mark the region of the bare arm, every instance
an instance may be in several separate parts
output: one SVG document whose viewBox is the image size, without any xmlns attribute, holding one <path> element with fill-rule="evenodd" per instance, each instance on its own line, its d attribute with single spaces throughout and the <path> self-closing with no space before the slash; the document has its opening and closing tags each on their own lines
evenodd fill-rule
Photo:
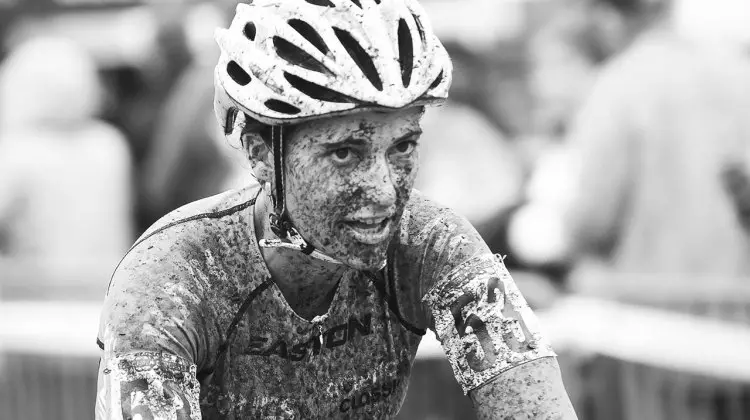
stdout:
<svg viewBox="0 0 750 420">
<path fill-rule="evenodd" d="M 501 258 L 486 254 L 467 261 L 457 267 L 432 289 L 424 298 L 432 309 L 435 321 L 435 330 L 462 388 L 473 400 L 479 419 L 577 419 L 564 386 L 555 355 L 536 318 L 507 271 Z"/>
<path fill-rule="evenodd" d="M 559 366 L 556 359 L 552 356 L 532 361 L 504 372 L 493 380 L 469 393 L 475 407 L 478 419 L 527 419 L 556 420 L 561 419 L 568 420 L 577 418 L 561 378 Z"/>
<path fill-rule="evenodd" d="M 609 77 L 599 81 L 578 115 L 567 138 L 572 167 L 571 198 L 562 212 L 566 228 L 571 235 L 574 251 L 588 252 L 611 246 L 617 235 L 627 207 L 626 203 L 635 171 L 637 152 L 637 134 L 635 116 L 627 106 L 630 100 L 620 81 Z"/>
</svg>

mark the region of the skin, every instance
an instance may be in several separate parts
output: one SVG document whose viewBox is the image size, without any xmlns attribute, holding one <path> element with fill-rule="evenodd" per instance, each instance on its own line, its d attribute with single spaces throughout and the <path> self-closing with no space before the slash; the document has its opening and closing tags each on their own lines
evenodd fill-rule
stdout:
<svg viewBox="0 0 750 420">
<path fill-rule="evenodd" d="M 537 420 L 565 420 L 578 419 L 563 384 L 558 363 L 554 357 L 538 359 L 509 370 L 500 375 L 490 382 L 469 393 L 471 399 L 475 407 L 478 419 Z"/>
<path fill-rule="evenodd" d="M 290 305 L 302 318 L 311 319 L 327 312 L 341 277 L 347 270 L 378 270 L 385 261 L 389 241 L 393 237 L 415 181 L 418 165 L 420 122 L 423 110 L 415 108 L 391 113 L 365 113 L 305 123 L 286 138 L 286 195 L 288 214 L 301 235 L 321 251 L 341 261 L 347 265 L 331 264 L 312 258 L 297 251 L 280 248 L 263 248 L 262 252 L 274 280 Z M 479 419 L 577 419 L 562 382 L 559 367 L 554 358 L 542 358 L 507 371 L 470 394 Z M 255 175 L 265 187 L 256 204 L 254 221 L 258 238 L 275 238 L 269 224 L 269 215 L 273 210 L 271 194 L 275 191 L 272 155 L 260 136 L 248 133 L 243 135 L 243 143 Z M 387 238 L 376 243 L 364 243 L 346 226 L 351 220 L 387 216 L 389 221 Z"/>
<path fill-rule="evenodd" d="M 366 113 L 305 123 L 285 139 L 286 154 L 285 195 L 289 217 L 301 235 L 318 249 L 347 265 L 328 264 L 295 251 L 277 248 L 262 250 L 270 271 L 289 303 L 299 315 L 308 319 L 326 312 L 340 278 L 347 269 L 378 270 L 385 262 L 387 249 L 410 195 L 418 169 L 418 143 L 422 113 L 421 107 L 390 113 Z M 259 135 L 243 135 L 243 143 L 256 176 L 264 186 L 265 194 L 260 195 L 255 216 L 256 231 L 259 237 L 274 238 L 268 218 L 273 209 L 270 196 L 275 189 L 272 153 Z M 357 221 L 387 217 L 387 237 L 376 243 L 364 243 L 352 232 L 351 225 Z"/>
</svg>

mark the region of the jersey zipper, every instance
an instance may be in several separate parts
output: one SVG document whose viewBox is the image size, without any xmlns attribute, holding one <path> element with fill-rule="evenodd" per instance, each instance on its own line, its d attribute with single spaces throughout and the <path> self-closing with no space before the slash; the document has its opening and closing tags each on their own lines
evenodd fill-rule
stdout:
<svg viewBox="0 0 750 420">
<path fill-rule="evenodd" d="M 322 349 L 324 343 L 323 336 L 323 329 L 322 324 L 327 320 L 328 314 L 323 315 L 319 315 L 314 317 L 311 321 L 312 322 L 314 330 L 317 326 L 317 335 Z"/>
</svg>

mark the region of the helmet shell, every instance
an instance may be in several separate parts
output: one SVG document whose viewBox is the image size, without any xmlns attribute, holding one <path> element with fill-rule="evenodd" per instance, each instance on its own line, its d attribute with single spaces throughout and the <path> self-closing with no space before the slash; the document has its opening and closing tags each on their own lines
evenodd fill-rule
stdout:
<svg viewBox="0 0 750 420">
<path fill-rule="evenodd" d="M 441 103 L 446 100 L 452 77 L 452 66 L 449 56 L 433 31 L 423 10 L 416 0 L 257 0 L 250 4 L 239 4 L 233 21 L 228 29 L 217 29 L 216 38 L 221 50 L 221 56 L 215 70 L 215 113 L 226 134 L 232 131 L 237 112 L 241 111 L 265 124 L 282 125 L 327 117 L 371 110 L 395 110 L 414 106 Z"/>
</svg>

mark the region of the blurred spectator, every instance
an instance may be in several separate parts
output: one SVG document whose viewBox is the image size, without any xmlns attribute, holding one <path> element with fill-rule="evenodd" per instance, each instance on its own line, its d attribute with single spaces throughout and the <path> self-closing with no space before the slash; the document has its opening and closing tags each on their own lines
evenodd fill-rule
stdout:
<svg viewBox="0 0 750 420">
<path fill-rule="evenodd" d="M 243 186 L 252 180 L 249 167 L 244 160 L 238 144 L 234 148 L 230 145 L 216 123 L 213 111 L 213 73 L 219 50 L 213 38 L 215 28 L 226 26 L 226 13 L 222 8 L 211 3 L 203 3 L 192 7 L 186 15 L 183 25 L 184 36 L 193 60 L 180 76 L 160 112 L 150 151 L 144 164 L 144 193 L 150 220 L 154 221 L 166 213 L 184 204 L 233 188 Z"/>
<path fill-rule="evenodd" d="M 611 25 L 610 44 L 623 46 L 624 51 L 605 65 L 566 137 L 567 145 L 555 156 L 548 156 L 539 167 L 530 187 L 530 205 L 516 215 L 510 233 L 515 252 L 526 260 L 536 262 L 583 256 L 592 257 L 616 273 L 713 275 L 740 277 L 750 274 L 750 236 L 741 228 L 739 202 L 747 202 L 747 197 L 736 199 L 730 191 L 744 191 L 740 175 L 750 170 L 750 63 L 737 45 L 727 42 L 721 44 L 701 42 L 708 37 L 689 37 L 677 30 L 666 6 L 655 2 L 613 1 L 617 19 Z M 578 274 L 575 278 L 603 282 L 602 273 L 589 277 Z M 719 1 L 710 7 L 722 7 Z"/>
<path fill-rule="evenodd" d="M 554 10 L 538 31 L 532 34 L 529 41 L 529 90 L 534 100 L 532 129 L 535 135 L 545 137 L 549 140 L 556 141 L 565 133 L 569 122 L 588 92 L 593 81 L 598 67 L 606 54 L 593 17 L 586 2 L 577 0 L 564 0 L 550 5 Z"/>
<path fill-rule="evenodd" d="M 450 98 L 451 103 L 460 103 L 470 106 L 473 110 L 482 114 L 484 120 L 494 126 L 494 130 L 499 133 L 503 133 L 505 137 L 512 137 L 518 130 L 519 122 L 513 120 L 512 112 L 505 112 L 502 102 L 513 98 L 504 97 L 502 101 L 497 98 L 505 95 L 510 96 L 515 93 L 506 88 L 514 75 L 514 67 L 521 67 L 520 59 L 515 62 L 511 59 L 503 62 L 497 57 L 507 53 L 508 47 L 499 47 L 482 50 L 474 46 L 470 46 L 466 43 L 447 39 L 443 43 L 450 56 L 454 66 L 454 79 L 451 87 Z M 512 104 L 517 108 L 523 108 L 521 101 L 516 101 Z"/>
<path fill-rule="evenodd" d="M 109 274 L 132 241 L 130 182 L 131 163 L 126 141 L 117 130 L 96 118 L 100 97 L 96 66 L 87 53 L 76 44 L 61 38 L 40 37 L 28 40 L 11 51 L 0 72 L 0 258 L 0 264 L 30 264 L 28 272 L 48 271 L 63 276 L 82 268 L 95 265 L 103 267 L 98 280 L 103 294 Z M 74 281 L 84 281 L 71 274 Z"/>
<path fill-rule="evenodd" d="M 590 62 L 592 85 L 567 83 L 566 77 L 552 78 L 548 88 L 558 87 L 567 104 L 556 108 L 561 141 L 539 160 L 527 188 L 528 203 L 514 215 L 508 232 L 512 253 L 529 264 L 567 263 L 574 266 L 568 278 L 570 288 L 579 293 L 610 296 L 642 304 L 662 304 L 673 310 L 728 315 L 735 307 L 700 294 L 719 284 L 740 285 L 750 273 L 750 231 L 742 228 L 750 213 L 750 61 L 738 39 L 731 41 L 724 30 L 734 23 L 748 31 L 750 19 L 726 10 L 727 1 L 678 0 L 674 8 L 658 0 L 584 0 L 585 17 L 571 24 L 571 33 L 587 34 L 577 50 L 595 53 L 567 67 L 573 75 L 585 75 Z M 614 370 L 578 356 L 564 360 L 568 372 L 576 372 L 580 379 L 566 382 L 580 398 L 577 402 L 580 418 L 675 418 L 710 419 L 747 418 L 733 409 L 747 401 L 748 387 L 732 389 L 717 378 L 708 381 L 647 366 L 640 377 L 631 376 L 634 368 L 622 366 Z M 641 399 L 609 397 L 597 389 L 597 369 L 606 372 L 606 384 L 623 384 L 622 395 L 650 395 Z M 688 14 L 701 23 L 714 21 L 713 28 L 688 22 L 683 21 Z M 701 13 L 685 12 L 686 4 L 701 5 Z M 747 322 L 747 316 L 737 315 L 732 321 Z M 643 416 L 639 406 L 649 406 L 649 415 Z M 592 407 L 605 407 L 611 414 L 603 414 Z M 685 415 L 667 416 L 667 408 Z M 734 313 L 742 314 L 746 307 L 739 305 Z"/>
<path fill-rule="evenodd" d="M 466 217 L 474 225 L 494 252 L 505 253 L 505 228 L 509 212 L 520 201 L 523 176 L 522 168 L 512 143 L 482 114 L 470 106 L 456 102 L 451 102 L 442 107 L 428 109 L 422 124 L 424 133 L 420 148 L 420 169 L 415 187 L 433 199 L 452 208 Z"/>
<path fill-rule="evenodd" d="M 420 149 L 420 168 L 415 187 L 433 199 L 452 208 L 467 218 L 477 229 L 492 250 L 499 253 L 506 253 L 505 236 L 508 216 L 521 199 L 523 176 L 523 166 L 508 132 L 512 130 L 510 123 L 492 109 L 493 96 L 503 92 L 497 92 L 499 83 L 497 75 L 492 72 L 492 64 L 487 58 L 488 52 L 495 54 L 494 42 L 480 43 L 463 42 L 446 35 L 445 44 L 455 68 L 450 101 L 442 107 L 428 108 L 422 122 L 423 134 Z"/>
<path fill-rule="evenodd" d="M 529 87 L 534 103 L 532 114 L 534 140 L 556 143 L 563 139 L 573 118 L 588 94 L 602 65 L 612 56 L 621 52 L 644 28 L 648 27 L 663 14 L 665 0 L 559 0 L 550 2 L 547 17 L 537 30 L 531 34 L 528 47 L 529 65 Z"/>
</svg>

